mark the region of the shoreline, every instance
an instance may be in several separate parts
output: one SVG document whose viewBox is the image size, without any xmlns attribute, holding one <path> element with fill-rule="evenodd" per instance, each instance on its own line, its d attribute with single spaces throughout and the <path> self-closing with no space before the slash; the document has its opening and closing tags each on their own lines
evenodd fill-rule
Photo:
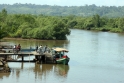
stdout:
<svg viewBox="0 0 124 83">
<path fill-rule="evenodd" d="M 14 40 L 29 40 L 42 41 L 67 41 L 65 40 L 46 40 L 34 39 L 30 38 L 32 39 L 28 39 L 18 38 L 10 38 L 6 37 L 0 40 L 6 39 L 11 40 L 11 39 Z M 1 42 L 2 42 L 2 41 L 1 40 Z"/>
<path fill-rule="evenodd" d="M 44 41 L 46 40 L 34 39 L 29 39 L 17 38 L 10 38 L 6 37 L 2 39 L 7 39 L 12 40 L 10 39 L 17 40 L 37 40 Z"/>
<path fill-rule="evenodd" d="M 34 39 L 30 38 L 32 39 L 28 39 L 18 38 L 10 38 L 4 37 L 6 38 L 2 38 L 5 39 L 12 40 L 10 39 L 15 40 L 30 40 L 43 41 L 54 41 L 52 40 L 46 40 Z M 56 41 L 56 40 L 55 39 L 55 41 Z"/>
</svg>

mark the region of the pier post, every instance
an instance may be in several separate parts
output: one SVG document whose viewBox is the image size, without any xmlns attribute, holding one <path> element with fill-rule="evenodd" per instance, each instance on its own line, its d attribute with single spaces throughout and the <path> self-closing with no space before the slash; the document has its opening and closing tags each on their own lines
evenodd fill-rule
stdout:
<svg viewBox="0 0 124 83">
<path fill-rule="evenodd" d="M 22 63 L 24 60 L 24 56 L 22 54 Z"/>
<path fill-rule="evenodd" d="M 36 62 L 38 60 L 38 56 L 35 55 Z"/>
<path fill-rule="evenodd" d="M 46 56 L 44 54 L 45 58 L 45 64 L 46 62 Z"/>
<path fill-rule="evenodd" d="M 5 59 L 6 62 L 7 60 L 7 55 L 4 55 Z"/>
<path fill-rule="evenodd" d="M 21 69 L 23 69 L 23 61 L 21 64 Z"/>
</svg>

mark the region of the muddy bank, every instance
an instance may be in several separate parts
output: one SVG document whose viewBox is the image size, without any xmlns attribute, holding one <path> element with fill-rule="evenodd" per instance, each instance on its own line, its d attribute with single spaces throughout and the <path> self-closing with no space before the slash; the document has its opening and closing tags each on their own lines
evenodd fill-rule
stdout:
<svg viewBox="0 0 124 83">
<path fill-rule="evenodd" d="M 47 40 L 35 39 L 30 38 L 32 39 L 28 39 L 18 38 L 3 38 L 4 41 L 4 39 L 8 39 L 12 40 L 10 39 L 15 40 L 32 40 L 41 41 L 45 41 Z M 50 39 L 49 41 L 51 41 Z M 52 39 L 52 41 L 53 41 L 53 40 Z"/>
</svg>

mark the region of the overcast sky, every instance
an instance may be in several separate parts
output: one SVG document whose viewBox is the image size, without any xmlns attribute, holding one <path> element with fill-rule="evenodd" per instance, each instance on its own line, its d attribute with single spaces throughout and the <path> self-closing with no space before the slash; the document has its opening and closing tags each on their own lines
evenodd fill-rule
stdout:
<svg viewBox="0 0 124 83">
<path fill-rule="evenodd" d="M 41 5 L 52 5 L 67 6 L 83 6 L 87 4 L 87 5 L 91 5 L 94 4 L 98 6 L 124 6 L 124 0 L 0 0 L 0 4 L 9 4 L 20 3 L 24 4 L 25 3 L 29 3 Z"/>
</svg>

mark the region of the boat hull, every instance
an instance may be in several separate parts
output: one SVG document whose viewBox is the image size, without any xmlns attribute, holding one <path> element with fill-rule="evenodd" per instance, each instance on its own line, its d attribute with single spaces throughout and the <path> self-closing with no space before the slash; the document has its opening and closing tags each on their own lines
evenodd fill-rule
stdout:
<svg viewBox="0 0 124 83">
<path fill-rule="evenodd" d="M 68 65 L 68 63 L 70 59 L 68 58 L 59 58 L 61 59 L 57 59 L 56 62 L 57 64 L 61 64 Z"/>
</svg>

